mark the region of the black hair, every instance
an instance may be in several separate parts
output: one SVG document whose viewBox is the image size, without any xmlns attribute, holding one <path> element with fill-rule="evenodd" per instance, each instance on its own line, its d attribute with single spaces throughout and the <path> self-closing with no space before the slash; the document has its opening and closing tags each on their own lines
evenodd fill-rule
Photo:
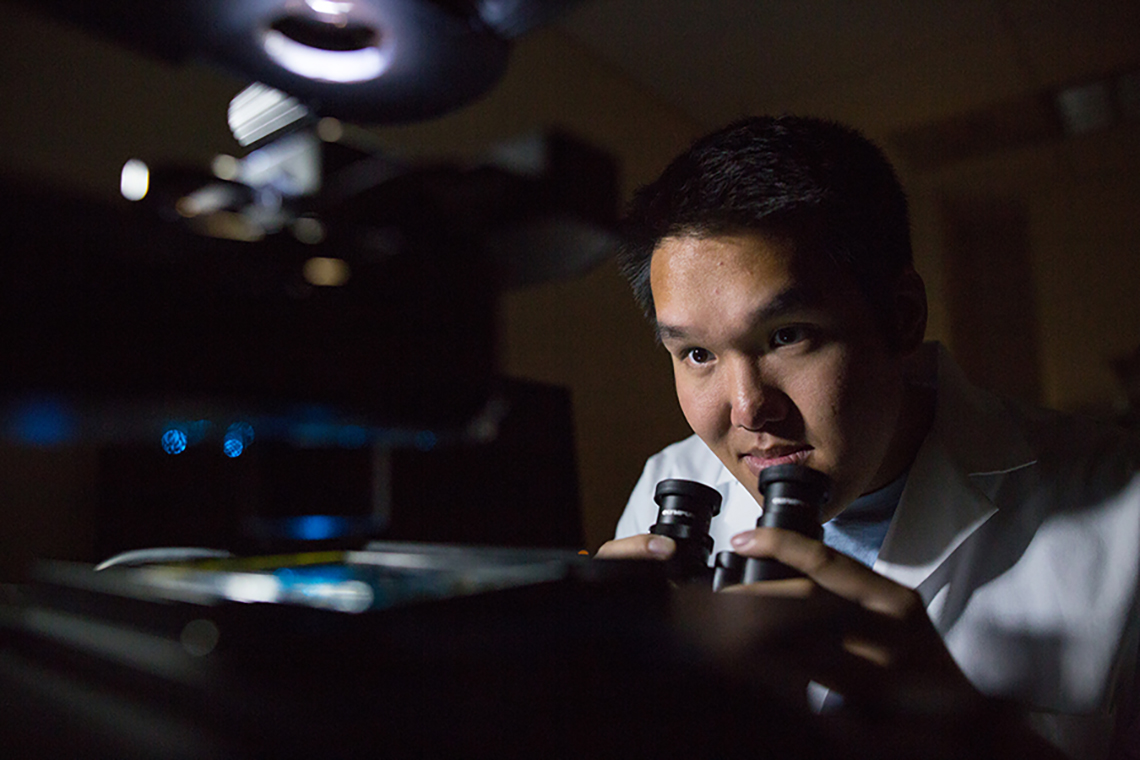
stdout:
<svg viewBox="0 0 1140 760">
<path fill-rule="evenodd" d="M 651 320 L 656 318 L 649 279 L 651 254 L 664 238 L 687 236 L 706 237 L 752 231 L 789 236 L 796 245 L 816 247 L 853 276 L 881 324 L 888 325 L 892 286 L 913 261 L 906 196 L 889 161 L 878 147 L 854 129 L 823 119 L 784 116 L 743 119 L 696 141 L 687 151 L 675 159 L 656 181 L 640 189 L 630 203 L 623 224 L 623 245 L 618 257 L 619 267 L 629 280 L 639 304 Z"/>
</svg>

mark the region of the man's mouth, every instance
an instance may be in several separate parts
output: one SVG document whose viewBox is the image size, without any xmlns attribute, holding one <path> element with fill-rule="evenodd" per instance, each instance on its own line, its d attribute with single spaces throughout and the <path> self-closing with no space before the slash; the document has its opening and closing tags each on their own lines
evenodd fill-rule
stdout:
<svg viewBox="0 0 1140 760">
<path fill-rule="evenodd" d="M 748 470 L 754 475 L 758 477 L 761 471 L 769 467 L 784 464 L 804 464 L 812 450 L 809 445 L 775 447 L 764 449 L 753 449 L 741 455 L 740 459 Z"/>
</svg>

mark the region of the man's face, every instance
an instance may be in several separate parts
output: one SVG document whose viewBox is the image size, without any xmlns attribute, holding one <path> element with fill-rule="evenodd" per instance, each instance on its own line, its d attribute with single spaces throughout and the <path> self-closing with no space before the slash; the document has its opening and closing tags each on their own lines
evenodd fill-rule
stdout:
<svg viewBox="0 0 1140 760">
<path fill-rule="evenodd" d="M 812 251 L 799 251 L 788 240 L 755 233 L 728 236 L 665 238 L 654 251 L 651 263 L 651 283 L 659 335 L 672 357 L 678 398 L 689 425 L 757 499 L 758 472 L 774 464 L 801 463 L 831 476 L 835 488 L 824 519 L 834 516 L 854 498 L 891 482 L 909 463 L 909 452 L 895 452 L 903 395 L 902 356 L 892 351 L 852 276 Z"/>
</svg>

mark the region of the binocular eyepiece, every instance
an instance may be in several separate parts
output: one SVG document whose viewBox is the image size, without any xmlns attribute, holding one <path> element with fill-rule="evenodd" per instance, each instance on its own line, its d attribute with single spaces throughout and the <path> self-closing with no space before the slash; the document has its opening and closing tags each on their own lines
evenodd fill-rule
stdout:
<svg viewBox="0 0 1140 760">
<path fill-rule="evenodd" d="M 721 496 L 716 490 L 694 481 L 672 479 L 659 482 L 654 498 L 659 507 L 657 522 L 650 529 L 651 533 L 669 536 L 677 543 L 677 550 L 670 562 L 670 576 L 676 579 L 695 580 L 709 577 L 708 563 L 714 540 L 708 534 L 712 518 L 720 512 Z M 801 465 L 789 464 L 766 468 L 760 474 L 759 489 L 764 499 L 763 510 L 756 527 L 777 527 L 794 531 L 818 540 L 822 537 L 820 510 L 831 498 L 831 481 L 823 473 Z M 717 554 L 712 580 L 714 591 L 729 585 L 799 576 L 798 572 L 775 560 L 747 558 L 729 551 L 723 551 Z"/>
<path fill-rule="evenodd" d="M 650 529 L 650 533 L 668 536 L 676 542 L 676 550 L 669 564 L 669 575 L 675 579 L 682 580 L 697 579 L 708 576 L 710 572 L 708 562 L 714 543 L 709 533 L 712 518 L 719 514 L 722 500 L 720 493 L 708 486 L 694 481 L 679 479 L 669 479 L 657 483 L 654 498 L 659 507 L 657 521 Z"/>
<path fill-rule="evenodd" d="M 764 498 L 763 512 L 757 522 L 757 527 L 776 527 L 794 531 L 817 540 L 822 539 L 821 509 L 830 499 L 831 486 L 830 479 L 819 471 L 801 465 L 789 464 L 766 468 L 760 474 L 759 489 Z M 729 585 L 802 576 L 801 573 L 773 559 L 745 558 L 728 550 L 717 554 L 712 589 L 717 590 Z"/>
</svg>

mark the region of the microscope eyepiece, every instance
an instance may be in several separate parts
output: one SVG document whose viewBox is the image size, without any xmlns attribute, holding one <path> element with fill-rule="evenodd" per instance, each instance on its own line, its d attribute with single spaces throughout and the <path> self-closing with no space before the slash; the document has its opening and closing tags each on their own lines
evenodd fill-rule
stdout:
<svg viewBox="0 0 1140 760">
<path fill-rule="evenodd" d="M 831 493 L 831 480 L 821 472 L 801 465 L 789 464 L 770 467 L 763 470 L 759 478 L 759 490 L 764 499 L 763 510 L 756 527 L 776 527 L 794 531 L 817 540 L 822 537 L 821 508 L 829 501 Z M 744 558 L 726 550 L 717 554 L 713 585 L 715 591 L 730 585 L 795 577 L 803 574 L 773 559 Z"/>
<path fill-rule="evenodd" d="M 657 522 L 649 529 L 652 534 L 669 536 L 677 543 L 677 549 L 671 561 L 671 574 L 678 578 L 691 579 L 705 576 L 709 574 L 708 561 L 713 545 L 709 530 L 712 518 L 719 513 L 721 505 L 721 494 L 714 489 L 698 482 L 678 479 L 669 479 L 657 483 L 654 498 L 659 507 Z"/>
</svg>

